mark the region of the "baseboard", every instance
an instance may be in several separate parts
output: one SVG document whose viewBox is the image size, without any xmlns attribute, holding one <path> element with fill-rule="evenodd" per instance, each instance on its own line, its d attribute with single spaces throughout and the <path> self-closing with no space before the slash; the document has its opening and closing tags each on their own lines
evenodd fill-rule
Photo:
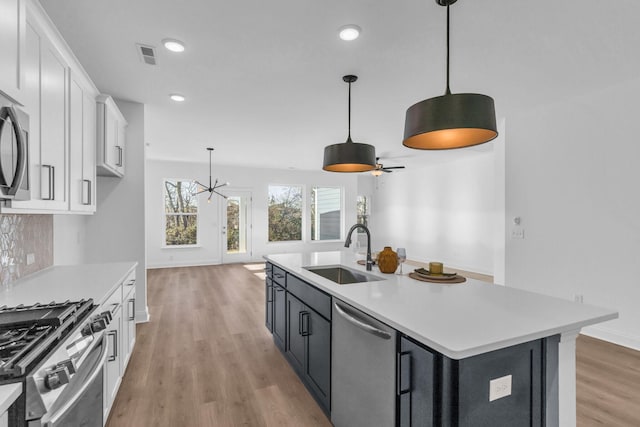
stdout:
<svg viewBox="0 0 640 427">
<path fill-rule="evenodd" d="M 159 269 L 166 268 L 183 267 L 204 266 L 213 265 L 217 265 L 221 264 L 221 260 L 217 259 L 216 260 L 206 261 L 185 261 L 165 263 L 147 263 L 147 269 Z"/>
<path fill-rule="evenodd" d="M 136 310 L 136 323 L 145 323 L 149 321 L 150 317 L 149 313 L 148 306 L 145 306 L 143 311 Z"/>
<path fill-rule="evenodd" d="M 584 328 L 581 332 L 582 334 L 619 345 L 638 351 L 640 351 L 640 337 L 616 331 L 600 326 L 591 326 Z"/>
</svg>

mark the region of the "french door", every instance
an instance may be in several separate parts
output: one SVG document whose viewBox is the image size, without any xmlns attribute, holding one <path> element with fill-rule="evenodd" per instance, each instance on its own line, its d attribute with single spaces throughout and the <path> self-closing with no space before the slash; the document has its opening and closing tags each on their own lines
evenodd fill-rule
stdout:
<svg viewBox="0 0 640 427">
<path fill-rule="evenodd" d="M 252 195 L 250 190 L 235 190 L 230 188 L 224 190 L 224 194 L 228 198 L 222 200 L 221 206 L 222 232 L 222 263 L 246 262 L 250 261 L 252 257 Z"/>
</svg>

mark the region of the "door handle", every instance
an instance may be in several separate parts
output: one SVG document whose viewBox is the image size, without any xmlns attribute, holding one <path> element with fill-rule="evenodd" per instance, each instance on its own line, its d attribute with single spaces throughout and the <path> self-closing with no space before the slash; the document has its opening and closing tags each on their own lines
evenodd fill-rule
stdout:
<svg viewBox="0 0 640 427">
<path fill-rule="evenodd" d="M 91 205 L 92 201 L 92 194 L 91 190 L 92 188 L 92 184 L 91 180 L 85 179 L 82 180 L 83 184 L 82 205 Z M 84 187 L 86 183 L 86 193 Z M 85 195 L 87 196 L 86 199 L 86 203 L 85 200 Z"/>
<path fill-rule="evenodd" d="M 377 328 L 351 316 L 345 312 L 343 308 L 339 306 L 339 304 L 334 302 L 334 307 L 339 315 L 349 322 L 353 325 L 371 334 L 383 339 L 387 340 L 391 338 L 391 334 Z"/>
<path fill-rule="evenodd" d="M 118 347 L 117 342 L 118 330 L 113 330 L 115 331 L 111 331 L 107 334 L 112 337 L 113 337 L 113 353 L 108 359 L 109 362 L 115 361 L 118 355 Z"/>
<path fill-rule="evenodd" d="M 302 330 L 301 334 L 303 337 L 311 335 L 311 332 L 309 327 L 309 323 L 310 313 L 306 311 L 300 312 L 301 316 L 301 328 Z"/>
<path fill-rule="evenodd" d="M 397 395 L 400 396 L 411 392 L 411 351 L 401 352 L 397 354 Z"/>
<path fill-rule="evenodd" d="M 44 164 L 43 163 L 42 168 L 47 168 L 48 170 L 48 192 L 47 197 L 41 197 L 43 201 L 44 200 L 54 200 L 55 198 L 55 167 L 52 165 L 48 165 Z"/>
</svg>

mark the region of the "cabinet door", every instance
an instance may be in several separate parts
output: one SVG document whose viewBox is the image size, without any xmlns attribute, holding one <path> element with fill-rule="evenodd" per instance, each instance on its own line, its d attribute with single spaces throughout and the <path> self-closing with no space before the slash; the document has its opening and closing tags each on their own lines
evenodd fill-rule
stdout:
<svg viewBox="0 0 640 427">
<path fill-rule="evenodd" d="M 122 311 L 120 306 L 113 313 L 112 320 L 106 333 L 108 356 L 105 371 L 105 391 L 104 395 L 105 405 L 105 421 L 117 393 L 121 377 L 120 355 L 122 348 L 121 332 L 122 324 Z"/>
<path fill-rule="evenodd" d="M 274 341 L 281 349 L 285 349 L 285 341 L 287 332 L 286 327 L 287 306 L 285 289 L 275 284 L 274 283 L 273 290 L 273 333 Z"/>
<path fill-rule="evenodd" d="M 70 211 L 95 213 L 95 136 L 96 132 L 95 121 L 95 103 L 88 91 L 84 90 L 78 78 L 72 73 L 70 78 L 69 103 L 69 200 Z"/>
<path fill-rule="evenodd" d="M 121 356 L 121 372 L 123 376 L 127 366 L 135 343 L 136 335 L 135 310 L 135 300 L 136 296 L 135 289 L 130 290 L 125 287 L 124 292 L 130 291 L 123 300 L 122 336 L 122 344 L 123 346 Z"/>
<path fill-rule="evenodd" d="M 83 183 L 82 200 L 82 204 L 88 212 L 96 212 L 96 134 L 97 130 L 96 125 L 96 105 L 95 96 L 90 92 L 85 92 L 83 103 L 83 135 L 82 154 L 82 177 Z"/>
<path fill-rule="evenodd" d="M 302 335 L 306 337 L 305 362 L 305 375 L 307 382 L 314 391 L 317 398 L 323 405 L 328 412 L 330 408 L 331 348 L 331 323 L 315 312 L 307 307 L 305 309 L 300 317 L 301 323 L 300 327 Z"/>
<path fill-rule="evenodd" d="M 25 24 L 25 0 L 0 0 L 0 42 L 2 46 L 2 59 L 0 62 L 0 90 L 19 103 L 25 103 L 22 97 L 23 80 L 22 57 L 24 50 Z"/>
<path fill-rule="evenodd" d="M 435 397 L 436 382 L 435 371 L 435 355 L 429 351 L 404 337 L 400 339 L 400 351 L 398 355 L 398 370 L 397 374 L 398 410 L 399 426 L 403 427 L 418 426 L 426 427 L 436 425 L 434 408 L 436 404 Z"/>
<path fill-rule="evenodd" d="M 271 332 L 273 332 L 273 293 L 274 293 L 272 281 L 268 276 L 265 281 L 265 324 L 267 328 Z"/>
<path fill-rule="evenodd" d="M 303 303 L 291 294 L 287 293 L 286 299 L 287 303 L 286 342 L 286 353 L 292 365 L 300 376 L 304 376 L 305 360 L 305 352 L 306 338 L 302 331 L 303 323 L 303 317 L 310 312 Z"/>
<path fill-rule="evenodd" d="M 40 199 L 47 202 L 50 209 L 67 209 L 66 174 L 66 159 L 67 151 L 65 122 L 66 116 L 66 100 L 65 96 L 66 90 L 67 69 L 66 65 L 55 50 L 53 46 L 46 42 L 41 47 L 41 101 L 40 105 L 41 115 L 40 119 L 41 125 L 40 141 L 41 163 L 38 169 L 41 186 Z"/>
<path fill-rule="evenodd" d="M 126 127 L 124 123 L 118 120 L 116 126 L 117 137 L 116 140 L 116 149 L 117 154 L 116 165 L 117 169 L 121 175 L 125 175 L 125 163 L 126 131 Z"/>
</svg>

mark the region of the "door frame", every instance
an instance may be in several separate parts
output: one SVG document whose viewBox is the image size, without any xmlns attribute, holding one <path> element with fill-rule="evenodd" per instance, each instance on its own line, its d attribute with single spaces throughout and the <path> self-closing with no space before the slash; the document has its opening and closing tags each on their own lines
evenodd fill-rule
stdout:
<svg viewBox="0 0 640 427">
<path fill-rule="evenodd" d="M 247 209 L 246 248 L 246 252 L 233 254 L 227 252 L 227 199 L 223 199 L 223 203 L 220 203 L 220 228 L 221 260 L 222 264 L 242 262 L 248 262 L 252 261 L 253 243 L 253 205 L 252 194 L 253 192 L 251 188 L 222 188 L 221 193 L 228 197 L 237 196 L 244 198 L 248 198 L 248 202 L 246 203 Z"/>
</svg>

